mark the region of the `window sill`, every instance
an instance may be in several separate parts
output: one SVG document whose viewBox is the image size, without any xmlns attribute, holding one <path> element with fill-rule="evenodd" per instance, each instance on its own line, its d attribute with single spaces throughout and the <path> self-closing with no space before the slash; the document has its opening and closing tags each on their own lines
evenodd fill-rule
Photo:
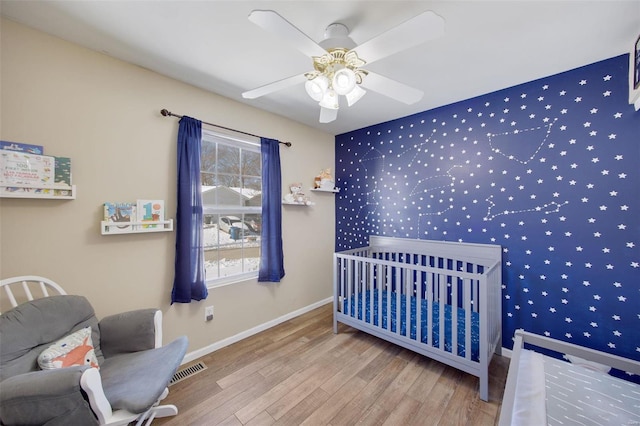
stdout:
<svg viewBox="0 0 640 426">
<path fill-rule="evenodd" d="M 212 280 L 206 282 L 207 289 L 213 289 L 235 284 L 242 282 L 254 280 L 258 279 L 258 271 L 244 274 L 230 277 L 226 277 Z"/>
</svg>

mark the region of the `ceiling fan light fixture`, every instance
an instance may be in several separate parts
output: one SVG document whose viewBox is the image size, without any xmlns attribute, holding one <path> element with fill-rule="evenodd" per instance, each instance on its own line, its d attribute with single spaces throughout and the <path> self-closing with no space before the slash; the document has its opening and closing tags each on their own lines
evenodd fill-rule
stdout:
<svg viewBox="0 0 640 426">
<path fill-rule="evenodd" d="M 336 109 L 331 109 L 323 108 L 321 107 L 320 115 L 319 120 L 320 123 L 328 123 L 333 121 L 337 119 L 338 110 Z"/>
<path fill-rule="evenodd" d="M 338 95 L 345 95 L 353 90 L 356 85 L 356 76 L 353 70 L 346 68 L 342 68 L 335 72 L 332 81 L 332 86 L 335 91 Z"/>
<path fill-rule="evenodd" d="M 324 97 L 326 93 L 329 86 L 328 80 L 324 75 L 319 75 L 313 79 L 305 81 L 305 88 L 308 95 L 314 100 L 320 102 Z"/>
<path fill-rule="evenodd" d="M 327 109 L 332 109 L 336 110 L 339 109 L 339 105 L 338 96 L 333 89 L 330 89 L 325 92 L 323 99 L 319 103 L 320 106 Z"/>
<path fill-rule="evenodd" d="M 350 92 L 345 95 L 349 108 L 353 105 L 359 100 L 366 94 L 366 90 L 362 89 L 359 85 L 355 85 L 355 87 Z"/>
</svg>

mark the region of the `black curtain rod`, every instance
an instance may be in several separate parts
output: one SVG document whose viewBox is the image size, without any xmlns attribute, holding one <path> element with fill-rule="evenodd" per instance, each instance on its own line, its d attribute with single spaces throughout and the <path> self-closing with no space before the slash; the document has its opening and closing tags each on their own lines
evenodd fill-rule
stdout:
<svg viewBox="0 0 640 426">
<path fill-rule="evenodd" d="M 226 127 L 215 124 L 202 121 L 202 123 L 212 126 L 235 132 L 254 137 L 261 138 L 261 136 L 246 132 Z M 183 117 L 182 115 L 178 115 L 171 112 L 166 109 L 163 109 L 160 111 L 162 116 L 171 116 L 179 118 Z M 279 143 L 289 147 L 293 146 L 291 142 L 283 142 L 279 141 Z"/>
</svg>

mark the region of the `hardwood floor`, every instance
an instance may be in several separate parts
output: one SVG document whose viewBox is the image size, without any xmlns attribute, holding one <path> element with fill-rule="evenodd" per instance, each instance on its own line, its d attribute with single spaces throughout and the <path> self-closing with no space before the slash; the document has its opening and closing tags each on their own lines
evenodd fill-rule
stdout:
<svg viewBox="0 0 640 426">
<path fill-rule="evenodd" d="M 155 420 L 156 425 L 349 425 L 357 424 L 396 425 L 496 425 L 508 368 L 508 359 L 496 355 L 490 367 L 490 403 L 479 400 L 477 378 L 341 324 L 338 335 L 332 332 L 332 304 L 329 304 L 199 359 L 207 365 L 207 369 L 170 387 L 169 396 L 162 402 L 175 404 L 180 411 L 176 417 Z"/>
</svg>

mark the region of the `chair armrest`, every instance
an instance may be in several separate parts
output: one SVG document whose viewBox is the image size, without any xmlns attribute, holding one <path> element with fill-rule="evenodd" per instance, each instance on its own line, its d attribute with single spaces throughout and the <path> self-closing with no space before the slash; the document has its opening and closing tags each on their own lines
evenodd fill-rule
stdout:
<svg viewBox="0 0 640 426">
<path fill-rule="evenodd" d="M 162 312 L 157 309 L 142 309 L 121 313 L 106 317 L 99 322 L 100 334 L 100 343 L 101 349 L 105 358 L 119 354 L 151 349 L 162 346 Z"/>
<path fill-rule="evenodd" d="M 3 425 L 28 424 L 67 425 L 71 424 L 98 425 L 98 420 L 94 414 L 88 401 L 84 398 L 80 383 L 83 374 L 92 368 L 88 366 L 78 366 L 52 370 L 37 371 L 14 376 L 2 381 L 0 396 L 0 419 Z"/>
</svg>

